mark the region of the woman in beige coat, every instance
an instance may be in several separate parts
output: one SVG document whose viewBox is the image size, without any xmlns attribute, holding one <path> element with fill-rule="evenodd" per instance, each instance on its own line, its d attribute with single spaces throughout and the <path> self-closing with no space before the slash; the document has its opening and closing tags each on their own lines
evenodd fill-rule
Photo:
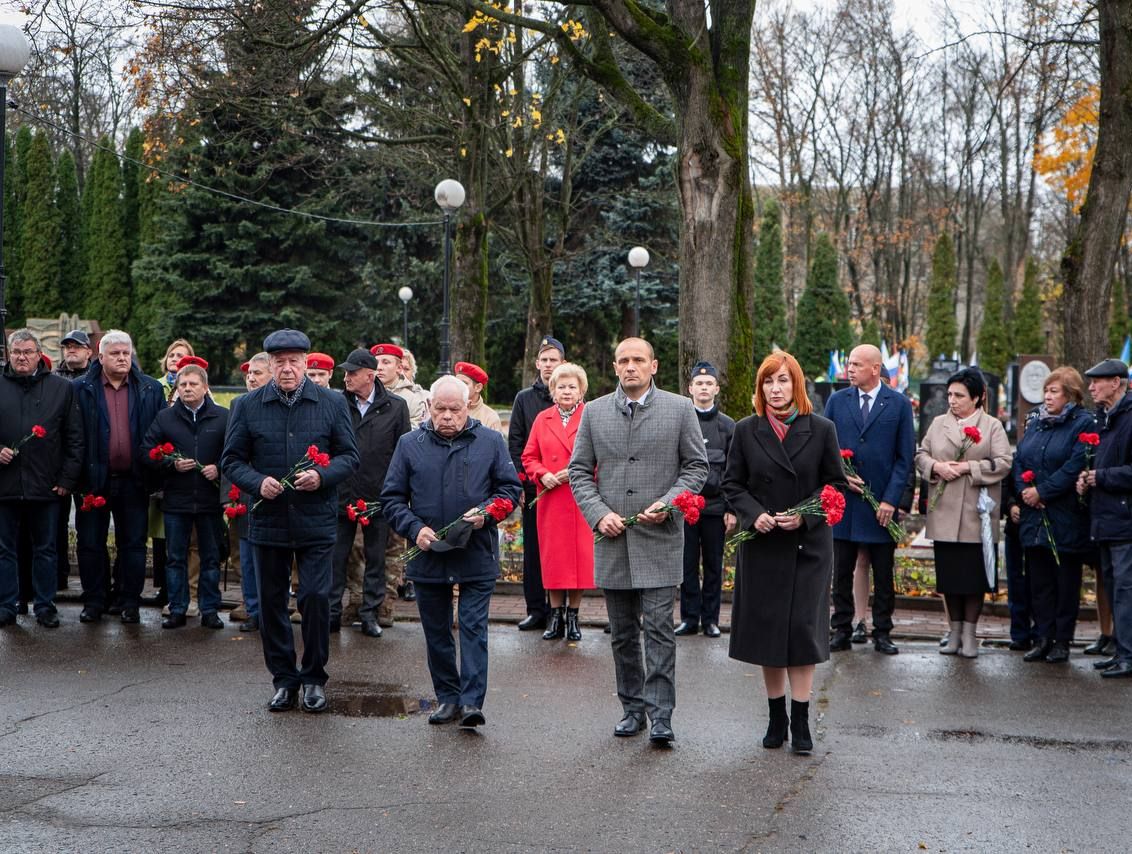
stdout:
<svg viewBox="0 0 1132 854">
<path fill-rule="evenodd" d="M 947 394 L 950 411 L 937 417 L 930 425 L 916 453 L 916 469 L 930 484 L 926 534 L 934 543 L 937 592 L 945 596 L 951 626 L 946 644 L 940 649 L 941 654 L 977 657 L 976 628 L 986 592 L 994 590 L 986 577 L 977 505 L 980 489 L 999 483 L 1011 473 L 1012 453 L 1002 424 L 983 410 L 987 387 L 978 369 L 966 368 L 949 377 Z M 997 504 L 991 514 L 992 530 L 996 543 L 999 536 L 999 508 Z"/>
</svg>

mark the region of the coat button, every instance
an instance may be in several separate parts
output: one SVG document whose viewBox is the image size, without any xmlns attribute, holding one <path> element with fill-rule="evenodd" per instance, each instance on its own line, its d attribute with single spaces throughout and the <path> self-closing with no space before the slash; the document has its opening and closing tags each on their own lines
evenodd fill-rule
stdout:
<svg viewBox="0 0 1132 854">
<path fill-rule="evenodd" d="M 626 494 L 631 496 L 632 494 L 633 496 L 634 492 L 632 489 L 630 489 L 626 491 Z"/>
<path fill-rule="evenodd" d="M 799 545 L 798 548 L 799 551 L 803 550 L 803 546 L 801 545 Z"/>
</svg>

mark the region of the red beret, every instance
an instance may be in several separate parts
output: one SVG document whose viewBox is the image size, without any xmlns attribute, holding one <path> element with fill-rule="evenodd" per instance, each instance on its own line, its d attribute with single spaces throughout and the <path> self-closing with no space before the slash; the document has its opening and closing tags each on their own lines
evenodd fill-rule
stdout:
<svg viewBox="0 0 1132 854">
<path fill-rule="evenodd" d="M 249 371 L 250 365 L 250 361 L 246 361 L 240 365 L 240 371 L 246 375 Z"/>
<path fill-rule="evenodd" d="M 322 353 L 315 352 L 307 354 L 307 368 L 326 370 L 332 372 L 335 366 L 335 362 L 329 355 Z"/>
<path fill-rule="evenodd" d="M 370 350 L 371 354 L 375 356 L 387 355 L 396 357 L 400 359 L 404 357 L 404 352 L 402 348 L 392 344 L 384 343 L 373 346 Z"/>
<path fill-rule="evenodd" d="M 208 362 L 202 358 L 190 355 L 180 359 L 176 365 L 176 371 L 179 371 L 185 367 L 192 365 L 199 367 L 207 371 L 208 367 Z"/>
<path fill-rule="evenodd" d="M 465 362 L 457 362 L 454 367 L 455 374 L 462 374 L 470 378 L 475 382 L 482 384 L 487 384 L 489 378 L 487 373 L 476 364 Z"/>
</svg>

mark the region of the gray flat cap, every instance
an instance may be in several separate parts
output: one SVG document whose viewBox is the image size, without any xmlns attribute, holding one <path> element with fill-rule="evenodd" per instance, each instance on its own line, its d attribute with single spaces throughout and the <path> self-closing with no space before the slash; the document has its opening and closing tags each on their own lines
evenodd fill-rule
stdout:
<svg viewBox="0 0 1132 854">
<path fill-rule="evenodd" d="M 275 331 L 264 338 L 263 348 L 266 353 L 273 353 L 287 351 L 296 351 L 309 352 L 311 343 L 307 335 L 297 330 L 286 328 Z"/>
<path fill-rule="evenodd" d="M 1092 367 L 1085 372 L 1085 376 L 1091 378 L 1101 378 L 1114 377 L 1127 378 L 1129 373 L 1129 368 L 1121 359 L 1111 358 L 1102 361 Z"/>
</svg>

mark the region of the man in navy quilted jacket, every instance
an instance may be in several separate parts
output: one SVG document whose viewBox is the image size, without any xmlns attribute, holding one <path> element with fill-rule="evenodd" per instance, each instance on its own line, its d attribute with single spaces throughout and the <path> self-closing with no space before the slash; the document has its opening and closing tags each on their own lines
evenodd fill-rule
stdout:
<svg viewBox="0 0 1132 854">
<path fill-rule="evenodd" d="M 360 462 L 345 398 L 338 392 L 319 387 L 306 378 L 306 356 L 311 344 L 304 332 L 284 328 L 266 336 L 263 349 L 270 356 L 272 380 L 233 403 L 220 468 L 230 480 L 259 501 L 250 510 L 248 538 L 254 549 L 259 596 L 260 626 L 266 665 L 272 674 L 275 691 L 268 708 L 275 713 L 294 708 L 302 691 L 302 710 L 314 713 L 326 711 L 327 662 L 329 654 L 329 597 L 337 515 L 337 486 L 356 470 Z M 299 570 L 298 608 L 302 616 L 303 654 L 300 668 L 296 663 L 292 625 L 288 613 L 288 591 L 293 559 Z"/>
</svg>

